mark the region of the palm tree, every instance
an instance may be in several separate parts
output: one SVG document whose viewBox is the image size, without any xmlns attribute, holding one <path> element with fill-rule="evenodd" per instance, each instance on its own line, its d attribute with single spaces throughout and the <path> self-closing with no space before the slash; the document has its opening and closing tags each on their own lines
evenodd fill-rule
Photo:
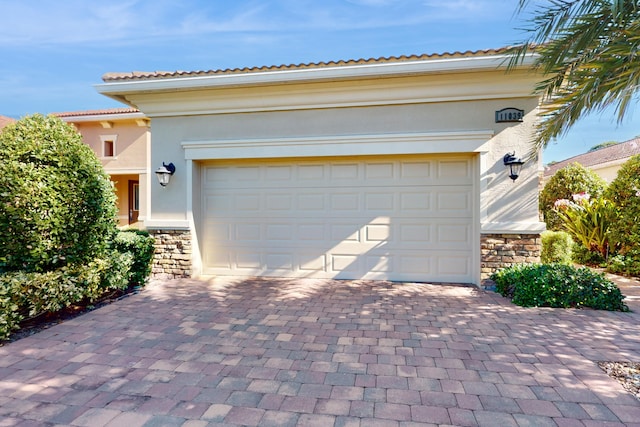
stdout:
<svg viewBox="0 0 640 427">
<path fill-rule="evenodd" d="M 541 121 L 538 126 L 531 153 L 533 155 L 546 146 L 553 138 L 563 135 L 579 118 L 595 111 L 601 111 L 610 106 L 614 106 L 618 122 L 622 121 L 640 86 L 640 0 L 547 0 L 544 6 L 536 6 L 530 21 L 533 27 L 526 29 L 531 34 L 529 39 L 511 49 L 510 69 L 519 64 L 526 54 L 532 51 L 537 53 L 534 66 L 545 77 L 536 87 L 536 93 L 542 96 Z M 529 5 L 530 0 L 519 0 L 518 13 L 522 13 Z"/>
</svg>

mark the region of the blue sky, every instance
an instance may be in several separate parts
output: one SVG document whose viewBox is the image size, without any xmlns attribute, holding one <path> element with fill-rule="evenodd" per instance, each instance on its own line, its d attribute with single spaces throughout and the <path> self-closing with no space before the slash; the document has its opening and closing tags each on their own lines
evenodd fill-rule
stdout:
<svg viewBox="0 0 640 427">
<path fill-rule="evenodd" d="M 112 0 L 105 2 L 81 0 L 0 0 L 0 114 L 16 118 L 29 114 L 120 107 L 118 103 L 97 93 L 93 87 L 105 72 L 200 70 L 303 63 L 324 61 L 498 48 L 523 40 L 526 15 L 515 15 L 517 0 L 149 0 Z M 559 160 L 587 151 L 591 146 L 606 141 L 624 141 L 640 134 L 640 114 L 632 114 L 619 126 L 610 111 L 584 120 L 545 150 L 544 161 Z"/>
</svg>

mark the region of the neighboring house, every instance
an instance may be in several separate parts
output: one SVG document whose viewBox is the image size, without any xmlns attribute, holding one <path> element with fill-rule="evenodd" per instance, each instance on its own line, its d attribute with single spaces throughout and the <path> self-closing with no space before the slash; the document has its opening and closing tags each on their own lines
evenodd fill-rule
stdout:
<svg viewBox="0 0 640 427">
<path fill-rule="evenodd" d="M 136 109 L 130 108 L 111 109 L 71 112 L 53 113 L 63 120 L 74 125 L 82 136 L 84 142 L 91 147 L 101 161 L 105 170 L 111 176 L 118 199 L 118 214 L 120 227 L 128 227 L 143 228 L 145 218 L 147 214 L 149 178 L 148 169 L 148 162 L 150 139 L 149 119 Z"/>
<path fill-rule="evenodd" d="M 146 227 L 160 239 L 153 272 L 169 276 L 208 275 L 264 276 L 472 283 L 479 285 L 491 272 L 508 264 L 539 261 L 540 239 L 545 224 L 539 222 L 537 194 L 541 164 L 528 160 L 515 183 L 508 177 L 502 160 L 507 153 L 527 154 L 540 100 L 531 94 L 539 77 L 531 71 L 532 56 L 525 58 L 525 65 L 506 74 L 504 49 L 497 50 L 243 69 L 187 72 L 107 73 L 96 87 L 100 93 L 137 108 L 152 120 L 151 171 L 171 162 L 177 168 L 166 188 L 153 181 Z M 522 114 L 499 115 L 506 108 L 517 108 Z"/>
<path fill-rule="evenodd" d="M 545 182 L 559 170 L 573 163 L 578 163 L 587 168 L 595 172 L 609 183 L 615 179 L 622 164 L 626 162 L 630 157 L 640 154 L 640 138 L 635 138 L 628 141 L 602 148 L 572 157 L 568 159 L 549 165 L 544 168 L 544 178 Z"/>
<path fill-rule="evenodd" d="M 16 120 L 12 118 L 0 115 L 0 129 L 4 128 L 6 126 L 11 123 L 15 122 Z"/>
</svg>

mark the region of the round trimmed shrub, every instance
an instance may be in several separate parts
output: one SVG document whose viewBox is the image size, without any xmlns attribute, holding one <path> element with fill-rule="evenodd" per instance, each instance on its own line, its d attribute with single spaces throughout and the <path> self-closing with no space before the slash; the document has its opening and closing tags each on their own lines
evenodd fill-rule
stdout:
<svg viewBox="0 0 640 427">
<path fill-rule="evenodd" d="M 558 171 L 551 177 L 544 187 L 539 196 L 539 209 L 543 216 L 548 229 L 557 231 L 562 230 L 562 221 L 554 210 L 554 203 L 560 199 L 565 199 L 572 200 L 572 195 L 580 193 L 587 193 L 593 198 L 597 198 L 602 195 L 606 186 L 606 182 L 598 175 L 594 172 L 584 167 L 578 163 L 573 163 Z"/>
<path fill-rule="evenodd" d="M 542 244 L 541 259 L 541 263 L 549 263 L 572 264 L 572 251 L 573 241 L 569 233 L 562 231 L 557 231 L 547 230 L 541 233 L 541 240 Z"/>
<path fill-rule="evenodd" d="M 74 127 L 53 116 L 32 115 L 24 118 L 4 128 L 0 135 L 0 175 L 5 181 L 0 192 L 0 272 L 20 271 L 45 272 L 71 264 L 86 264 L 98 257 L 104 257 L 110 241 L 117 230 L 116 217 L 116 197 L 109 178 L 93 151 L 84 143 Z"/>
</svg>

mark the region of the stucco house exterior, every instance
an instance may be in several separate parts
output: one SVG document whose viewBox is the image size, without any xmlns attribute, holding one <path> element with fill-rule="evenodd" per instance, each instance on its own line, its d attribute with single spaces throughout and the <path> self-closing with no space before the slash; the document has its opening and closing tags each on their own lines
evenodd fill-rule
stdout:
<svg viewBox="0 0 640 427">
<path fill-rule="evenodd" d="M 549 165 L 544 168 L 544 178 L 545 182 L 555 174 L 559 170 L 573 163 L 578 163 L 587 168 L 592 170 L 600 176 L 608 183 L 612 182 L 616 177 L 618 171 L 622 165 L 633 156 L 640 155 L 640 138 L 635 138 L 630 140 L 575 156 L 565 160 Z"/>
<path fill-rule="evenodd" d="M 500 266 L 539 260 L 541 223 L 538 218 L 537 193 L 542 166 L 537 160 L 526 161 L 518 179 L 511 181 L 502 162 L 506 153 L 527 154 L 540 100 L 531 94 L 538 77 L 530 71 L 531 57 L 518 69 L 505 73 L 505 49 L 494 50 L 211 71 L 107 73 L 95 88 L 101 93 L 142 111 L 151 121 L 153 135 L 150 153 L 151 171 L 171 162 L 177 168 L 166 188 L 152 181 L 145 226 L 159 241 L 153 273 L 170 277 L 209 275 L 264 276 L 472 283 L 478 285 Z"/>
<path fill-rule="evenodd" d="M 82 136 L 84 142 L 91 147 L 101 161 L 105 170 L 110 176 L 115 188 L 118 199 L 118 217 L 120 227 L 143 228 L 147 213 L 149 181 L 150 177 L 149 172 L 150 121 L 143 113 L 133 108 L 117 108 L 113 109 L 53 113 L 64 121 L 73 124 Z"/>
</svg>

